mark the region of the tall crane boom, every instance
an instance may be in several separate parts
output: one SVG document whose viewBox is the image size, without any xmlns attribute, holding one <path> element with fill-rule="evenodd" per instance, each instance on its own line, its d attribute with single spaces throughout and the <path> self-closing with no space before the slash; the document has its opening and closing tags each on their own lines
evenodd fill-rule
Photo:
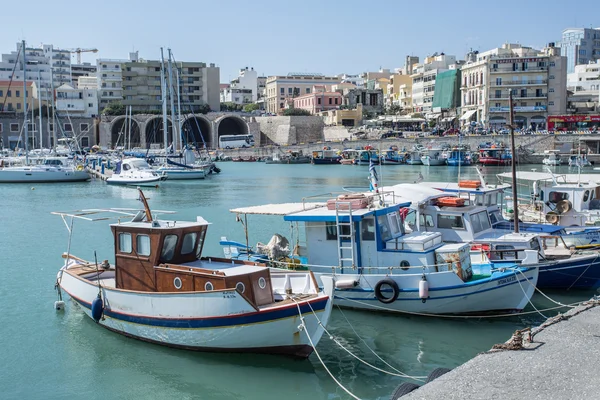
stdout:
<svg viewBox="0 0 600 400">
<path fill-rule="evenodd" d="M 72 53 L 76 53 L 77 55 L 77 64 L 81 64 L 81 53 L 86 52 L 91 52 L 95 53 L 98 52 L 98 49 L 94 48 L 77 48 L 73 49 L 67 49 Z"/>
</svg>

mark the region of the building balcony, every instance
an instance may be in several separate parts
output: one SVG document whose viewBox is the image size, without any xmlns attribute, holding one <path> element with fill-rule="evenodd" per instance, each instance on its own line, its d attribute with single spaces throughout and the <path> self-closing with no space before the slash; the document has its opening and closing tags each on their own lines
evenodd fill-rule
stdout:
<svg viewBox="0 0 600 400">
<path fill-rule="evenodd" d="M 498 83 L 494 81 L 491 82 L 490 86 L 494 87 L 503 86 L 511 86 L 538 85 L 543 85 L 543 86 L 547 85 L 547 80 L 529 80 L 525 81 L 503 81 Z"/>
<path fill-rule="evenodd" d="M 547 94 L 546 93 L 542 93 L 538 94 L 514 95 L 512 96 L 513 100 L 523 99 L 527 98 L 528 99 L 543 99 L 547 98 Z M 491 100 L 506 100 L 510 99 L 508 94 L 503 94 L 499 96 L 495 95 L 492 95 L 488 98 Z"/>
<path fill-rule="evenodd" d="M 103 68 L 105 67 L 100 67 L 99 69 L 98 67 L 98 72 L 122 72 L 122 69 L 119 67 L 109 67 Z"/>
<path fill-rule="evenodd" d="M 514 106 L 513 108 L 513 112 L 546 112 L 547 108 L 546 106 Z M 490 107 L 489 110 L 490 113 L 508 113 L 510 110 L 508 106 L 502 106 L 500 107 Z"/>
<path fill-rule="evenodd" d="M 134 71 L 130 71 L 124 70 L 122 72 L 122 76 L 127 77 L 127 76 L 131 77 L 138 76 L 138 72 Z"/>
<path fill-rule="evenodd" d="M 516 70 L 500 68 L 491 68 L 490 71 L 493 74 L 506 74 L 523 73 L 534 72 L 547 71 L 547 67 L 529 67 L 525 70 L 520 70 L 522 69 Z"/>
<path fill-rule="evenodd" d="M 100 77 L 101 81 L 122 81 L 122 77 L 120 76 L 108 76 L 104 77 Z"/>
</svg>

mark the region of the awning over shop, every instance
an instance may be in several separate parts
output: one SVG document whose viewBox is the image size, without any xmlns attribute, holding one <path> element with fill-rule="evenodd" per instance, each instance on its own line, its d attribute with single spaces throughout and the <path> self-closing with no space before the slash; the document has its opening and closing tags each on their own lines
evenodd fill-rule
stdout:
<svg viewBox="0 0 600 400">
<path fill-rule="evenodd" d="M 530 118 L 530 121 L 536 123 L 541 123 L 546 122 L 546 118 L 543 116 L 534 116 Z"/>
<path fill-rule="evenodd" d="M 456 116 L 452 116 L 450 117 L 446 117 L 442 119 L 442 122 L 450 122 L 457 118 Z"/>
<path fill-rule="evenodd" d="M 426 113 L 426 118 L 430 120 L 439 118 L 441 115 L 441 113 L 428 113 L 427 115 Z"/>
<path fill-rule="evenodd" d="M 468 120 L 478 111 L 476 110 L 470 110 L 464 113 L 460 118 L 460 120 Z"/>
</svg>

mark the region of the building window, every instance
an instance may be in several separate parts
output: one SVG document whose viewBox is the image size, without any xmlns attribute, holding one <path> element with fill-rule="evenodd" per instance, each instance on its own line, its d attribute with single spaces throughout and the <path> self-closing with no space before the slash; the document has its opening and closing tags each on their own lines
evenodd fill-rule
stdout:
<svg viewBox="0 0 600 400">
<path fill-rule="evenodd" d="M 0 133 L 4 132 L 3 131 L 3 125 L 4 124 L 0 123 Z"/>
<path fill-rule="evenodd" d="M 283 88 L 280 88 L 280 94 L 283 95 L 285 94 L 285 88 L 281 87 Z"/>
<path fill-rule="evenodd" d="M 36 124 L 32 123 L 28 123 L 28 130 L 29 132 L 33 132 L 36 131 Z"/>
<path fill-rule="evenodd" d="M 72 126 L 70 123 L 65 123 L 64 126 L 64 131 L 67 132 L 71 132 L 73 131 Z"/>
<path fill-rule="evenodd" d="M 556 66 L 555 65 L 555 62 L 551 61 L 553 62 L 549 62 L 549 66 L 552 67 Z"/>
<path fill-rule="evenodd" d="M 549 92 L 552 93 L 554 92 L 554 88 L 549 88 Z"/>
<path fill-rule="evenodd" d="M 550 106 L 554 106 L 554 102 L 553 101 L 549 101 L 548 104 Z"/>
<path fill-rule="evenodd" d="M 21 108 L 21 103 L 17 103 L 17 110 L 20 110 Z"/>
<path fill-rule="evenodd" d="M 550 79 L 555 79 L 554 75 L 550 75 L 549 78 Z"/>
<path fill-rule="evenodd" d="M 310 88 L 306 88 L 306 94 L 309 94 L 310 92 Z M 0 91 L 0 95 L 1 97 L 1 93 Z"/>
<path fill-rule="evenodd" d="M 18 132 L 19 130 L 19 124 L 17 123 L 11 123 L 10 126 L 10 131 L 13 132 Z"/>
<path fill-rule="evenodd" d="M 91 108 L 93 108 L 93 103 L 88 103 L 88 107 Z"/>
<path fill-rule="evenodd" d="M 80 132 L 84 132 L 88 130 L 89 129 L 89 125 L 86 123 L 81 123 L 80 126 Z"/>
<path fill-rule="evenodd" d="M 89 145 L 89 138 L 87 137 L 82 137 L 81 140 L 81 146 L 84 147 L 88 147 Z"/>
<path fill-rule="evenodd" d="M 502 84 L 502 79 L 503 78 L 500 77 L 496 78 L 496 84 L 497 86 L 501 86 Z"/>
<path fill-rule="evenodd" d="M 12 97 L 12 92 L 11 94 L 12 91 L 11 90 L 7 90 L 7 97 Z"/>
<path fill-rule="evenodd" d="M 338 105 L 338 98 L 335 98 L 335 104 Z"/>
<path fill-rule="evenodd" d="M 332 98 L 331 97 L 327 100 L 329 100 L 329 105 L 333 104 L 332 103 Z"/>
<path fill-rule="evenodd" d="M 15 92 L 15 97 L 20 97 L 20 92 L 21 91 L 17 90 Z"/>
<path fill-rule="evenodd" d="M 293 88 L 291 87 L 289 88 L 288 89 L 288 93 L 289 95 L 293 94 Z"/>
<path fill-rule="evenodd" d="M 318 98 L 317 100 L 317 104 L 319 104 L 320 106 L 321 102 L 321 98 Z"/>
</svg>

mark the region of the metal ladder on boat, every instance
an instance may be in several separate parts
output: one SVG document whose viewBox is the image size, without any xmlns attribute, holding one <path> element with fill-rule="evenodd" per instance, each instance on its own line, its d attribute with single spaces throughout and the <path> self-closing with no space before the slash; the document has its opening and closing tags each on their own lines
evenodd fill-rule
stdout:
<svg viewBox="0 0 600 400">
<path fill-rule="evenodd" d="M 338 247 L 339 266 L 343 274 L 343 267 L 348 267 L 355 268 L 355 236 L 354 225 L 352 221 L 352 207 L 351 202 L 336 201 L 336 223 Z M 341 209 L 341 205 L 346 206 L 349 208 L 346 210 Z M 343 221 L 342 217 L 348 217 L 348 222 Z M 350 262 L 350 266 L 346 264 Z"/>
</svg>

